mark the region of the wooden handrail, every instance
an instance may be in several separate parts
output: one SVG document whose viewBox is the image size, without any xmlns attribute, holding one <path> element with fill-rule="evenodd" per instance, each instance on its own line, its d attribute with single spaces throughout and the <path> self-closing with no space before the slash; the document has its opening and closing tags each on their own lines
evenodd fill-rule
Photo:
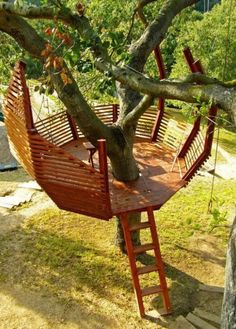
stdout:
<svg viewBox="0 0 236 329">
<path fill-rule="evenodd" d="M 157 138 L 158 132 L 160 128 L 164 113 L 165 103 L 165 99 L 163 98 L 159 98 L 158 103 L 158 110 L 155 122 L 152 130 L 151 139 L 152 142 L 155 142 Z M 154 54 L 158 69 L 160 79 L 164 79 L 166 76 L 166 72 L 162 56 L 159 46 L 154 49 Z"/>
</svg>

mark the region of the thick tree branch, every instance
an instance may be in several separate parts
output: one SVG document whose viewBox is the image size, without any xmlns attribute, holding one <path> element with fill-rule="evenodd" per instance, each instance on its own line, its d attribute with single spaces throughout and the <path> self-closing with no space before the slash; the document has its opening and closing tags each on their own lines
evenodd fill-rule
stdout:
<svg viewBox="0 0 236 329">
<path fill-rule="evenodd" d="M 129 65 L 141 72 L 142 72 L 147 59 L 154 48 L 159 45 L 164 38 L 166 33 L 174 18 L 185 8 L 199 1 L 200 0 L 166 0 L 159 13 L 152 23 L 150 23 L 143 34 L 138 41 L 135 42 L 131 47 L 130 51 L 132 56 Z"/>
<path fill-rule="evenodd" d="M 104 138 L 114 143 L 111 129 L 106 126 L 96 115 L 92 110 L 81 93 L 76 83 L 65 62 L 63 61 L 63 67 L 68 77 L 72 82 L 66 86 L 59 73 L 51 68 L 49 69 L 49 73 L 59 97 L 64 104 L 68 111 L 77 121 L 81 130 L 84 134 L 92 143 L 96 144 L 97 139 Z M 35 29 L 22 18 L 16 16 L 2 15 L 0 18 L 0 29 L 14 38 L 18 44 L 33 56 L 43 61 L 42 51 L 45 49 L 46 41 L 36 33 Z M 115 144 L 113 146 L 114 149 Z"/>
<path fill-rule="evenodd" d="M 148 24 L 148 22 L 143 12 L 143 9 L 147 4 L 158 1 L 156 0 L 140 0 L 137 6 L 137 9 L 136 9 L 140 19 L 141 19 L 142 23 L 143 21 L 144 26 L 147 26 Z"/>
<path fill-rule="evenodd" d="M 122 123 L 123 128 L 124 127 L 135 124 L 146 110 L 152 105 L 154 97 L 150 95 L 145 95 L 139 103 L 131 112 L 127 114 Z"/>
<path fill-rule="evenodd" d="M 204 85 L 200 85 L 193 83 L 188 83 L 181 81 L 174 81 L 164 80 L 158 81 L 148 78 L 140 73 L 136 72 L 128 67 L 121 68 L 99 61 L 96 64 L 98 68 L 104 71 L 108 71 L 112 76 L 122 84 L 128 85 L 131 88 L 144 94 L 151 95 L 154 97 L 162 97 L 168 99 L 175 99 L 191 103 L 204 102 L 211 102 L 225 110 L 226 112 L 236 114 L 236 92 L 235 88 L 229 88 L 217 83 L 212 83 Z"/>
</svg>

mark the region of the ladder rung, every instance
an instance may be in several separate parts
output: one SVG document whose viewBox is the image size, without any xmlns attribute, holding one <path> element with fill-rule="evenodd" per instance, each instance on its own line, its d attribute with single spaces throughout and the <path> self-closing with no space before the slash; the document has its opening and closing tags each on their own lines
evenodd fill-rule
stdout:
<svg viewBox="0 0 236 329">
<path fill-rule="evenodd" d="M 154 244 L 143 244 L 145 245 L 135 246 L 133 250 L 135 254 L 143 253 L 143 252 L 154 249 Z"/>
<path fill-rule="evenodd" d="M 129 229 L 130 231 L 134 231 L 143 229 L 148 228 L 150 227 L 150 223 L 148 222 L 143 222 L 138 224 L 137 224 L 130 227 Z"/>
<path fill-rule="evenodd" d="M 142 297 L 143 296 L 152 295 L 152 294 L 161 293 L 163 291 L 160 285 L 156 285 L 156 286 L 147 287 L 141 290 Z"/>
<path fill-rule="evenodd" d="M 137 274 L 139 275 L 152 272 L 157 271 L 158 269 L 157 265 L 149 265 L 147 266 L 142 267 L 138 268 L 137 269 Z"/>
</svg>

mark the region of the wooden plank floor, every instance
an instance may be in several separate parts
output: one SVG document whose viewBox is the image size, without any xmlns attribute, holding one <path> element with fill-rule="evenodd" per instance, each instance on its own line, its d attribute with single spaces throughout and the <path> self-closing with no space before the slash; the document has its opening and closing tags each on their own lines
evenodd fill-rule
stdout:
<svg viewBox="0 0 236 329">
<path fill-rule="evenodd" d="M 134 155 L 138 164 L 140 172 L 140 176 L 136 181 L 125 183 L 118 181 L 112 176 L 111 172 L 109 172 L 109 182 L 111 199 L 111 203 L 113 214 L 117 215 L 122 213 L 136 210 L 140 211 L 151 205 L 154 209 L 158 209 L 172 196 L 182 187 L 187 183 L 181 179 L 177 163 L 174 167 L 172 171 L 171 170 L 175 154 L 171 149 L 163 145 L 137 140 L 134 146 Z M 66 150 L 75 156 L 79 157 L 83 161 L 88 161 L 88 153 L 82 144 L 85 139 L 69 143 L 63 147 Z M 94 156 L 94 160 L 95 168 L 98 168 L 98 158 L 97 153 Z"/>
</svg>

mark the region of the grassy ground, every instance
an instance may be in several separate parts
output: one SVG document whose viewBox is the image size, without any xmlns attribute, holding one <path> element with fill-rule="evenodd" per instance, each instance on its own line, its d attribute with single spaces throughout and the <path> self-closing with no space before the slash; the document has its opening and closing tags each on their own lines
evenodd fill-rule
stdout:
<svg viewBox="0 0 236 329">
<path fill-rule="evenodd" d="M 42 328 L 71 328 L 70 323 L 74 324 L 76 328 L 87 328 L 83 323 L 87 318 L 88 328 L 156 328 L 157 324 L 137 318 L 135 301 L 130 278 L 130 272 L 126 256 L 122 255 L 114 245 L 115 221 L 106 222 L 59 210 L 54 207 L 49 209 L 42 210 L 37 214 L 19 221 L 19 225 L 5 234 L 1 233 L 0 246 L 0 262 L 1 266 L 0 283 L 2 292 L 13 294 L 9 287 L 16 287 L 26 294 L 35 294 L 36 298 L 42 298 L 45 302 L 54 298 L 56 307 L 62 308 L 60 312 L 55 314 L 50 308 L 45 310 L 29 301 L 26 303 L 21 295 L 14 293 L 17 303 L 25 305 L 41 315 L 48 325 Z M 199 282 L 221 285 L 223 284 L 224 253 L 228 234 L 227 224 L 225 211 L 229 215 L 235 201 L 236 189 L 235 181 L 228 181 L 216 180 L 215 193 L 218 200 L 214 202 L 213 209 L 217 209 L 218 217 L 207 213 L 207 209 L 209 198 L 209 178 L 203 177 L 197 177 L 189 185 L 174 196 L 156 215 L 162 251 L 166 265 L 166 273 L 174 312 L 172 317 L 168 318 L 167 323 L 160 324 L 159 328 L 169 328 L 169 322 L 179 314 L 185 314 L 199 304 L 198 287 Z M 159 298 L 155 298 L 147 304 L 147 308 L 161 308 L 161 302 Z M 151 275 L 142 280 L 144 285 L 152 285 L 157 279 Z M 151 255 L 140 261 L 150 264 L 153 260 Z M 143 240 L 149 240 L 146 232 L 142 237 Z M 41 328 L 37 325 L 33 327 L 27 326 L 23 328 Z M 212 302 L 208 300 L 207 309 Z M 0 178 L 4 182 L 4 173 Z M 75 317 L 77 311 L 80 315 Z M 9 324 L 8 328 L 14 328 Z"/>
</svg>

